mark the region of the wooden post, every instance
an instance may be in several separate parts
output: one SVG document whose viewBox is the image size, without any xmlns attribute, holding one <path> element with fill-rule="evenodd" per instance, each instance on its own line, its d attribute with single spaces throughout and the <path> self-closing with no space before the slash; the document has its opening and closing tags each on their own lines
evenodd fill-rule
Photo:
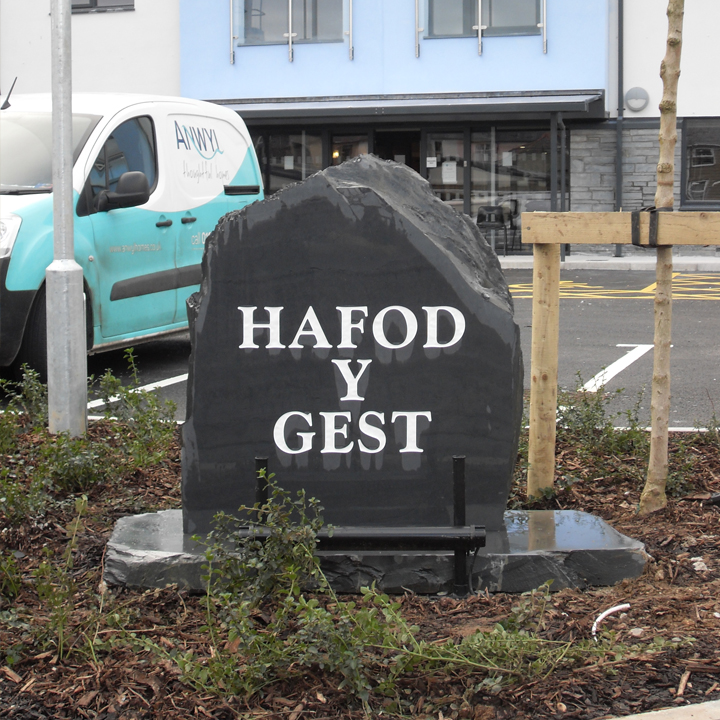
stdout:
<svg viewBox="0 0 720 720">
<path fill-rule="evenodd" d="M 535 256 L 534 263 L 529 452 L 528 495 L 538 496 L 540 489 L 553 486 L 554 467 L 559 295 L 559 244 L 566 242 L 596 244 L 627 244 L 631 242 L 631 213 L 576 213 L 524 212 L 522 216 L 523 242 L 533 244 Z M 654 368 L 653 399 L 653 432 L 651 443 L 657 450 L 653 467 L 659 469 L 659 476 L 648 471 L 649 492 L 641 500 L 640 512 L 652 512 L 646 509 L 658 501 L 662 504 L 667 471 L 667 427 L 669 400 L 670 377 L 669 373 L 672 263 L 672 245 L 708 245 L 720 247 L 720 213 L 702 212 L 662 213 L 657 227 L 658 241 L 657 287 L 666 289 L 656 294 L 656 332 L 655 359 L 666 372 L 660 373 Z M 650 213 L 640 213 L 640 242 L 643 247 L 650 247 Z M 654 392 L 664 386 L 662 393 L 656 398 Z"/>
<path fill-rule="evenodd" d="M 534 253 L 533 272 L 533 299 L 532 322 L 529 450 L 529 465 L 527 487 L 527 496 L 540 497 L 542 488 L 552 488 L 554 483 L 557 392 L 559 316 L 560 246 L 556 244 L 535 244 L 533 248 Z"/>
</svg>

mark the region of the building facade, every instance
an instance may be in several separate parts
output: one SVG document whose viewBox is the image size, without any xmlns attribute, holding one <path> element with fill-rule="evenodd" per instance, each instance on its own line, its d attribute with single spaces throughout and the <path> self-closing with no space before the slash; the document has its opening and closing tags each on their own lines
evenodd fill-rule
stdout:
<svg viewBox="0 0 720 720">
<path fill-rule="evenodd" d="M 252 133 L 269 194 L 318 170 L 367 151 L 408 165 L 428 179 L 437 195 L 488 228 L 497 242 L 519 246 L 519 214 L 526 210 L 629 210 L 653 204 L 662 86 L 658 69 L 666 48 L 666 0 L 325 0 L 73 0 L 73 74 L 75 90 L 107 90 L 180 94 L 224 104 L 241 113 Z M 678 114 L 676 207 L 720 209 L 720 94 L 707 79 L 720 58 L 720 46 L 711 35 L 720 20 L 720 2 L 699 0 L 686 9 Z M 0 0 L 0 88 L 4 93 L 17 75 L 19 92 L 50 90 L 49 1 Z"/>
<path fill-rule="evenodd" d="M 198 0 L 181 0 L 182 91 L 228 105 L 241 113 L 250 127 L 263 165 L 268 192 L 359 153 L 369 152 L 410 165 L 429 180 L 436 194 L 489 227 L 502 226 L 515 235 L 519 212 L 536 209 L 629 210 L 654 204 L 661 88 L 659 72 L 667 35 L 666 2 L 657 0 L 360 0 L 231 0 L 210 8 Z M 720 94 L 704 82 L 719 50 L 710 33 L 720 17 L 720 4 L 704 0 L 688 8 L 685 22 L 676 161 L 676 205 L 682 209 L 712 208 L 720 202 L 720 174 L 714 159 L 720 147 Z"/>
<path fill-rule="evenodd" d="M 570 126 L 607 117 L 610 19 L 607 0 L 482 0 L 360 0 L 235 0 L 209 10 L 204 2 L 181 1 L 182 91 L 230 106 L 242 115 L 254 136 L 269 193 L 316 171 L 364 152 L 405 163 L 427 178 L 440 198 L 491 227 L 502 228 L 502 242 L 513 243 L 520 211 L 528 209 L 560 209 L 570 207 Z M 213 48 L 210 52 L 194 52 L 198 47 Z"/>
</svg>

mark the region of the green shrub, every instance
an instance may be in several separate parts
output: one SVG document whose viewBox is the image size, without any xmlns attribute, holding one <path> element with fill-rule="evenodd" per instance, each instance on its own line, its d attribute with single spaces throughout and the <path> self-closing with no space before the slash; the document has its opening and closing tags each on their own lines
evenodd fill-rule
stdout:
<svg viewBox="0 0 720 720">
<path fill-rule="evenodd" d="M 70 621 L 74 607 L 74 598 L 77 587 L 72 575 L 73 562 L 73 553 L 77 547 L 77 537 L 82 528 L 82 517 L 87 513 L 87 497 L 83 495 L 75 500 L 76 516 L 67 528 L 69 539 L 62 557 L 64 562 L 60 564 L 54 562 L 50 551 L 46 547 L 46 557 L 32 573 L 36 591 L 42 604 L 48 608 L 49 614 L 48 622 L 37 629 L 38 639 L 44 647 L 54 647 L 58 658 L 62 659 L 68 650 L 69 630 Z"/>
<path fill-rule="evenodd" d="M 130 469 L 139 468 L 162 461 L 166 456 L 175 434 L 176 425 L 174 421 L 176 406 L 172 401 L 162 401 L 153 393 L 139 389 L 140 383 L 133 348 L 128 348 L 124 355 L 131 373 L 130 381 L 126 386 L 108 370 L 100 379 L 98 385 L 99 393 L 105 404 L 105 419 L 121 424 L 128 432 L 121 437 L 121 446 Z"/>
<path fill-rule="evenodd" d="M 85 436 L 71 437 L 66 433 L 61 433 L 54 436 L 47 435 L 39 449 L 40 460 L 37 472 L 56 490 L 72 493 L 87 490 L 97 483 L 111 479 L 117 469 L 114 462 L 116 452 L 103 441 L 91 441 Z"/>
<path fill-rule="evenodd" d="M 16 473 L 11 472 L 9 468 L 1 468 L 0 473 L 0 516 L 4 516 L 9 525 L 13 526 L 43 513 L 48 499 L 47 489 L 42 479 L 36 475 L 27 480 L 19 478 Z"/>
<path fill-rule="evenodd" d="M 17 437 L 22 427 L 17 413 L 12 408 L 6 408 L 4 411 L 0 411 L 0 455 L 9 454 L 17 444 Z"/>
<path fill-rule="evenodd" d="M 612 393 L 607 393 L 604 387 L 600 387 L 595 393 L 583 389 L 583 378 L 578 374 L 576 388 L 572 391 L 558 390 L 557 430 L 558 439 L 576 445 L 580 451 L 590 454 L 602 453 L 612 455 L 632 453 L 647 454 L 649 447 L 649 437 L 647 431 L 639 425 L 639 411 L 642 400 L 642 391 L 638 396 L 633 407 L 625 411 L 611 412 L 610 408 L 613 398 L 623 393 L 623 389 L 618 389 Z"/>
<path fill-rule="evenodd" d="M 22 585 L 22 576 L 13 553 L 0 551 L 0 595 L 7 600 L 12 601 L 17 597 Z"/>
<path fill-rule="evenodd" d="M 99 382 L 100 393 L 106 402 L 105 416 L 109 427 L 114 426 L 115 432 L 90 433 L 80 437 L 71 437 L 65 433 L 51 435 L 47 430 L 47 387 L 40 383 L 38 374 L 25 367 L 22 382 L 0 381 L 0 390 L 5 393 L 6 411 L 0 414 L 0 453 L 8 456 L 7 467 L 0 469 L 0 513 L 12 526 L 42 514 L 53 493 L 73 493 L 86 491 L 98 483 L 108 482 L 146 466 L 162 462 L 167 456 L 176 431 L 174 403 L 161 401 L 154 394 L 139 390 L 139 379 L 134 355 L 131 348 L 125 354 L 130 370 L 130 383 L 125 385 L 108 371 Z M 24 432 L 33 434 L 24 440 L 20 452 L 21 436 Z"/>
<path fill-rule="evenodd" d="M 619 653 L 640 652 L 617 645 L 610 637 L 597 644 L 589 641 L 555 641 L 543 638 L 545 611 L 549 598 L 548 584 L 519 598 L 508 621 L 487 632 L 479 631 L 460 641 L 431 642 L 417 639 L 418 629 L 409 625 L 402 616 L 400 601 L 365 587 L 359 600 L 340 601 L 322 573 L 315 552 L 315 537 L 322 524 L 320 505 L 299 493 L 295 500 L 270 479 L 271 500 L 261 507 L 241 508 L 248 516 L 241 521 L 245 527 L 262 527 L 267 540 L 239 530 L 240 521 L 222 515 L 207 550 L 206 627 L 209 651 L 170 649 L 156 642 L 154 638 L 133 633 L 126 636 L 130 642 L 176 663 L 185 681 L 203 693 L 209 692 L 223 696 L 251 696 L 269 685 L 312 672 L 337 675 L 339 688 L 346 688 L 362 702 L 367 714 L 378 695 L 386 708 L 411 710 L 397 683 L 400 678 L 450 671 L 458 677 L 473 675 L 476 690 L 496 692 L 504 685 L 526 679 L 546 677 L 559 666 L 571 667 Z"/>
</svg>

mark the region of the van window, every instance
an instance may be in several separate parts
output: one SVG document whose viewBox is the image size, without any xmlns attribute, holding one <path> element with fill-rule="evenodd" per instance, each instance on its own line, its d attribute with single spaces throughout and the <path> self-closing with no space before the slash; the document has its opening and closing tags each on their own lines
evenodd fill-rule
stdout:
<svg viewBox="0 0 720 720">
<path fill-rule="evenodd" d="M 89 181 L 93 200 L 102 190 L 115 191 L 119 179 L 122 174 L 129 171 L 141 171 L 146 175 L 151 191 L 156 184 L 157 168 L 154 127 L 150 117 L 139 117 L 127 121 L 118 126 L 106 141 L 92 166 Z"/>
<path fill-rule="evenodd" d="M 15 111 L 10 109 L 0 112 L 0 194 L 28 194 L 52 191 L 52 114 L 48 112 L 33 112 Z M 100 116 L 72 114 L 73 162 L 76 160 L 89 135 L 99 120 Z"/>
</svg>

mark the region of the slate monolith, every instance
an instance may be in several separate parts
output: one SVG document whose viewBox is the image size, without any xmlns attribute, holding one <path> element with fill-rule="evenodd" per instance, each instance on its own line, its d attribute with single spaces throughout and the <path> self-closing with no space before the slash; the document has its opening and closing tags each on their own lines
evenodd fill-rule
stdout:
<svg viewBox="0 0 720 720">
<path fill-rule="evenodd" d="M 323 171 L 222 219 L 204 251 L 202 289 L 188 301 L 192 345 L 186 422 L 183 427 L 183 529 L 186 534 L 207 532 L 217 511 L 232 513 L 255 502 L 255 457 L 267 457 L 279 484 L 291 492 L 301 488 L 321 501 L 326 522 L 338 525 L 453 525 L 452 456 L 466 456 L 467 524 L 485 526 L 489 532 L 502 528 L 520 431 L 523 379 L 519 331 L 513 319 L 513 305 L 497 258 L 469 218 L 436 199 L 428 182 L 407 167 L 366 156 Z"/>
</svg>

